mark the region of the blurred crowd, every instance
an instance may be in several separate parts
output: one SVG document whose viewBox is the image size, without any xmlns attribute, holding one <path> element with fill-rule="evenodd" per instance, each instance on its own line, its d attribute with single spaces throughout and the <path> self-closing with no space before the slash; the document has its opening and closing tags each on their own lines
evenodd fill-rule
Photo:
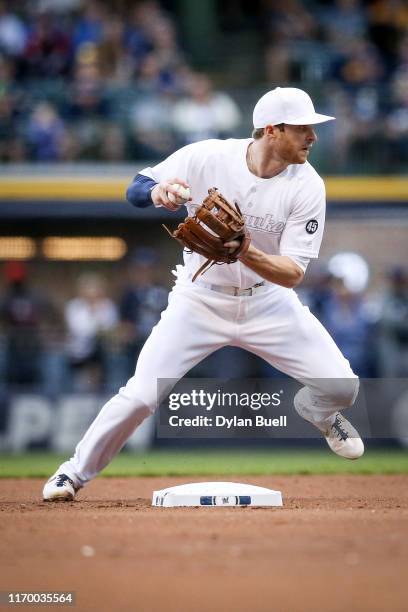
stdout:
<svg viewBox="0 0 408 612">
<path fill-rule="evenodd" d="M 143 345 L 167 304 L 168 290 L 158 280 L 156 251 L 148 248 L 139 248 L 128 260 L 119 274 L 122 281 L 119 294 L 112 297 L 105 276 L 90 270 L 79 274 L 71 296 L 62 304 L 42 287 L 39 293 L 33 286 L 27 264 L 20 262 L 7 262 L 4 266 L 4 288 L 0 300 L 0 381 L 8 388 L 31 388 L 51 395 L 70 391 L 83 392 L 114 390 L 123 384 L 134 372 L 137 357 Z"/>
<path fill-rule="evenodd" d="M 5 161 L 45 161 L 158 159 L 186 143 L 205 138 L 244 135 L 249 118 L 239 110 L 245 107 L 238 94 L 228 94 L 229 76 L 221 63 L 207 69 L 223 83 L 223 91 L 218 91 L 208 73 L 197 71 L 184 43 L 175 11 L 169 14 L 157 0 L 115 3 L 98 0 L 43 0 L 22 1 L 0 0 L 0 160 Z M 399 172 L 408 166 L 408 7 L 406 0 L 257 0 L 250 8 L 252 20 L 242 19 L 257 34 L 254 49 L 258 68 L 241 73 L 241 89 L 254 88 L 253 104 L 262 90 L 281 84 L 298 84 L 320 99 L 322 110 L 339 118 L 322 133 L 321 160 L 323 170 L 352 172 L 365 171 Z M 237 15 L 243 6 L 242 2 L 227 2 L 231 23 L 240 23 Z M 239 66 L 243 51 L 237 48 L 228 50 Z M 225 26 L 220 18 L 220 37 Z"/>
<path fill-rule="evenodd" d="M 323 103 L 337 119 L 322 135 L 331 141 L 335 155 L 330 155 L 329 171 L 359 172 L 372 168 L 380 172 L 397 172 L 408 168 L 408 5 L 406 0 L 331 0 L 305 3 L 300 0 L 265 0 L 266 14 L 266 77 L 269 82 L 309 82 L 312 89 L 319 84 Z"/>
<path fill-rule="evenodd" d="M 305 289 L 300 290 L 302 300 L 326 328 L 350 363 L 355 373 L 364 378 L 404 378 L 408 376 L 408 268 L 398 267 L 390 268 L 384 280 L 383 289 L 376 294 L 365 290 L 358 291 L 350 284 L 347 276 L 336 275 L 324 269 L 317 274 L 312 275 Z"/>
<path fill-rule="evenodd" d="M 123 266 L 121 273 L 122 282 L 119 293 L 113 297 L 104 276 L 90 270 L 79 275 L 71 297 L 62 305 L 56 303 L 55 296 L 38 293 L 33 287 L 27 266 L 21 262 L 8 262 L 3 266 L 4 286 L 0 299 L 0 391 L 15 390 L 44 393 L 50 396 L 75 392 L 114 392 L 133 375 L 138 355 L 153 326 L 159 321 L 161 312 L 167 307 L 168 291 L 158 276 L 157 253 L 151 248 L 139 248 Z M 302 298 L 331 334 L 356 373 L 362 377 L 404 378 L 408 376 L 408 268 L 392 268 L 385 280 L 384 289 L 375 296 L 351 290 L 345 279 L 323 271 L 312 275 L 302 292 Z M 189 376 L 216 378 L 221 370 L 228 378 L 281 376 L 278 372 L 261 360 L 239 349 L 227 347 L 209 357 L 190 372 Z"/>
<path fill-rule="evenodd" d="M 53 0 L 25 3 L 25 10 L 15 11 L 15 3 L 0 0 L 0 158 L 6 161 L 69 161 L 79 159 L 114 161 L 155 158 L 171 153 L 176 147 L 199 139 L 231 135 L 240 123 L 240 113 L 236 104 L 228 94 L 214 91 L 210 78 L 206 74 L 195 72 L 186 60 L 179 43 L 175 20 L 164 11 L 156 0 L 129 3 L 127 11 L 121 12 L 113 3 L 91 0 L 86 2 Z"/>
</svg>

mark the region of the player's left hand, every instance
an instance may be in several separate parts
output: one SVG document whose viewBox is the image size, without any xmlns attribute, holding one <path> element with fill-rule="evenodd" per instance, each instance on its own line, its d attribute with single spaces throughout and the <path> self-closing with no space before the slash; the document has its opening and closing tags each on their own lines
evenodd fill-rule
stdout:
<svg viewBox="0 0 408 612">
<path fill-rule="evenodd" d="M 247 251 L 250 245 L 250 236 L 245 226 L 245 220 L 237 204 L 230 204 L 215 187 L 208 190 L 208 195 L 196 210 L 194 217 L 188 216 L 183 223 L 179 224 L 177 229 L 173 232 L 166 228 L 170 235 L 177 240 L 184 248 L 204 256 L 206 260 L 193 276 L 192 281 L 214 264 L 233 263 L 237 261 L 239 256 Z"/>
</svg>

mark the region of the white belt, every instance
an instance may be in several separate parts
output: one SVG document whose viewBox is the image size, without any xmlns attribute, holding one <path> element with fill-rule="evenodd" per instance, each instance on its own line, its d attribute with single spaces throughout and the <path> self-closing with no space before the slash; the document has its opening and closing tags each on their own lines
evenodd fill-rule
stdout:
<svg viewBox="0 0 408 612">
<path fill-rule="evenodd" d="M 225 286 L 207 283 L 200 280 L 196 280 L 195 284 L 208 289 L 221 293 L 234 296 L 251 296 L 255 293 L 266 289 L 265 282 L 261 282 L 256 284 L 252 287 L 244 289 L 238 287 L 230 286 Z"/>
</svg>

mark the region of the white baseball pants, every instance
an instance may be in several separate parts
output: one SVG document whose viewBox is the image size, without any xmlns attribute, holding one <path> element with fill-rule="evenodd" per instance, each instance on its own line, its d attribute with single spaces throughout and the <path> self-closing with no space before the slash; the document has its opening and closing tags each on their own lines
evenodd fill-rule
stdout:
<svg viewBox="0 0 408 612">
<path fill-rule="evenodd" d="M 204 358 L 216 350 L 227 345 L 237 346 L 257 354 L 276 368 L 307 385 L 313 400 L 313 411 L 328 415 L 352 405 L 358 392 L 358 379 L 331 337 L 321 324 L 300 301 L 294 291 L 274 286 L 263 289 L 251 296 L 234 297 L 188 283 L 178 282 L 169 296 L 169 304 L 142 349 L 137 364 L 135 374 L 102 409 L 76 448 L 74 456 L 60 467 L 59 471 L 68 474 L 78 486 L 82 486 L 100 472 L 120 450 L 138 425 L 157 408 L 157 378 L 179 379 Z M 333 384 L 333 379 L 338 379 L 338 384 Z"/>
</svg>

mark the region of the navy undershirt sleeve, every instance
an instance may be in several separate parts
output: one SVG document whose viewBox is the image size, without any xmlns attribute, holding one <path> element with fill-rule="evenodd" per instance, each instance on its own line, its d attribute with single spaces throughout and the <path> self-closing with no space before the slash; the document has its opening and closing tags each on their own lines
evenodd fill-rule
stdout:
<svg viewBox="0 0 408 612">
<path fill-rule="evenodd" d="M 133 205 L 137 207 L 147 207 L 152 205 L 151 191 L 153 187 L 158 183 L 150 178 L 142 174 L 138 174 L 128 188 L 126 193 L 126 197 L 129 202 Z"/>
</svg>

